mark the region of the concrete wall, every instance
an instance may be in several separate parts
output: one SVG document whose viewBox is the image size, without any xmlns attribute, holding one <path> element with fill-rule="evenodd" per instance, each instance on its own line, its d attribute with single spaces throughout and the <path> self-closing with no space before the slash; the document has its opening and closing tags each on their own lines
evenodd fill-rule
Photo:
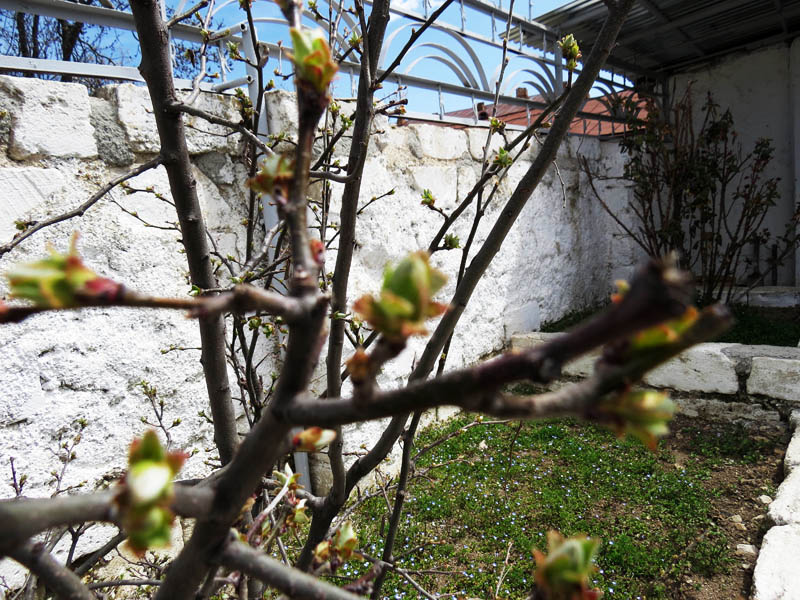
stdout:
<svg viewBox="0 0 800 600">
<path fill-rule="evenodd" d="M 739 137 L 745 151 L 752 149 L 757 139 L 768 136 L 772 141 L 776 152 L 766 175 L 780 178 L 778 204 L 770 211 L 765 225 L 775 234 L 781 234 L 794 211 L 794 207 L 800 199 L 797 183 L 800 166 L 797 149 L 800 138 L 800 88 L 800 40 L 795 40 L 789 44 L 784 43 L 755 51 L 736 54 L 694 70 L 675 76 L 670 83 L 670 90 L 680 97 L 689 82 L 693 82 L 695 110 L 699 112 L 710 90 L 722 110 L 730 108 Z M 800 263 L 796 263 L 794 256 L 790 256 L 779 270 L 777 285 L 793 285 L 800 280 Z M 761 248 L 762 263 L 769 255 L 769 248 Z"/>
<path fill-rule="evenodd" d="M 9 496 L 10 458 L 19 474 L 27 474 L 26 496 L 52 494 L 52 474 L 64 466 L 56 454 L 60 445 L 75 434 L 77 418 L 89 422 L 65 472 L 62 488 L 77 486 L 87 491 L 110 484 L 123 470 L 128 443 L 145 429 L 142 418 L 153 420 L 153 412 L 139 386 L 143 380 L 156 387 L 166 403 L 165 420 L 184 419 L 172 432 L 174 446 L 193 452 L 181 475 L 191 477 L 207 473 L 216 456 L 211 441 L 211 426 L 197 413 L 206 407 L 197 325 L 176 312 L 95 309 L 74 313 L 41 315 L 0 329 L 0 496 Z M 535 329 L 540 323 L 607 297 L 612 279 L 629 275 L 636 256 L 591 196 L 577 165 L 578 151 L 611 173 L 619 172 L 623 160 L 615 144 L 574 138 L 565 145 L 558 158 L 564 189 L 552 170 L 534 194 L 464 315 L 449 356 L 449 367 L 466 365 L 503 346 L 510 334 Z M 154 156 L 160 148 L 146 90 L 129 84 L 106 88 L 93 98 L 79 85 L 0 76 L 0 244 L 15 234 L 15 221 L 42 220 L 79 205 L 106 182 Z M 450 211 L 478 177 L 485 130 L 458 130 L 422 124 L 399 127 L 379 121 L 363 181 L 363 201 L 394 188 L 397 192 L 367 208 L 359 222 L 351 298 L 377 290 L 385 264 L 427 245 L 442 218 L 420 205 L 421 190 L 431 189 L 442 209 Z M 47 243 L 65 251 L 72 231 L 81 230 L 80 250 L 91 267 L 140 291 L 162 295 L 183 295 L 190 289 L 178 231 L 147 226 L 170 227 L 175 218 L 172 206 L 146 191 L 126 195 L 118 189 L 92 207 L 83 217 L 43 230 L 0 259 L 0 270 L 45 255 Z M 189 142 L 200 196 L 211 233 L 223 255 L 240 253 L 244 239 L 240 222 L 246 213 L 245 172 L 237 160 L 241 141 L 204 122 L 190 119 Z M 528 149 L 488 209 L 477 236 L 480 241 L 535 153 Z M 269 97 L 271 131 L 292 130 L 295 117 L 292 95 L 277 92 Z M 410 348 L 384 370 L 383 385 L 401 384 L 425 340 L 414 340 Z M 159 192 L 169 199 L 169 186 L 161 167 L 129 181 L 134 188 Z M 369 422 L 348 433 L 346 450 L 353 451 L 375 439 L 381 424 Z M 432 261 L 452 277 L 443 298 L 452 293 L 460 252 L 437 252 Z M 200 106 L 237 121 L 238 117 L 229 97 L 202 97 Z M 109 527 L 92 528 L 78 552 L 110 537 Z M 607 182 L 602 188 L 612 202 L 623 202 L 627 192 Z M 466 241 L 474 207 L 455 230 Z M 326 256 L 329 268 L 334 264 L 335 251 Z M 339 220 L 335 201 L 331 220 Z"/>
</svg>

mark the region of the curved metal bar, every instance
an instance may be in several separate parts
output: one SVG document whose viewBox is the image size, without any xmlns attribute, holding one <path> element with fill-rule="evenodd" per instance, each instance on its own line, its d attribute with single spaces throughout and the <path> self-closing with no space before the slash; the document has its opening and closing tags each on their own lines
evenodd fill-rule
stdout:
<svg viewBox="0 0 800 600">
<path fill-rule="evenodd" d="M 451 69 L 451 70 L 459 79 L 464 87 L 471 87 L 467 75 L 460 70 L 458 65 L 441 56 L 433 54 L 425 55 L 415 59 L 407 69 L 404 74 L 408 75 L 410 70 L 419 62 L 425 59 L 431 59 L 440 62 Z"/>
<path fill-rule="evenodd" d="M 469 79 L 469 86 L 477 89 L 479 86 L 478 81 L 470 71 L 466 63 L 451 49 L 443 45 L 431 42 L 425 42 L 417 46 L 417 48 L 428 47 L 434 48 L 442 52 L 451 58 L 461 68 L 463 72 Z"/>
<path fill-rule="evenodd" d="M 555 95 L 554 88 L 551 81 L 547 79 L 544 75 L 531 69 L 523 68 L 524 69 L 519 69 L 507 77 L 501 90 L 502 94 L 507 95 L 508 89 L 512 82 L 514 77 L 521 73 L 528 73 L 537 79 L 541 83 L 535 85 L 542 95 L 543 99 L 549 102 L 555 99 Z"/>
<path fill-rule="evenodd" d="M 546 89 L 542 88 L 540 84 L 535 81 L 528 80 L 523 83 L 531 86 L 533 88 L 538 91 L 542 98 L 547 98 L 548 91 Z"/>
<path fill-rule="evenodd" d="M 470 58 L 474 66 L 474 71 L 477 75 L 480 84 L 480 88 L 488 92 L 490 88 L 482 63 L 474 49 L 462 36 L 455 32 L 451 31 L 447 28 L 433 23 L 428 30 L 436 30 L 442 32 L 457 42 L 464 50 Z M 387 37 L 381 52 L 379 63 L 380 68 L 384 67 L 387 52 L 391 44 L 400 32 L 408 28 L 418 25 L 418 23 L 403 23 Z"/>
</svg>

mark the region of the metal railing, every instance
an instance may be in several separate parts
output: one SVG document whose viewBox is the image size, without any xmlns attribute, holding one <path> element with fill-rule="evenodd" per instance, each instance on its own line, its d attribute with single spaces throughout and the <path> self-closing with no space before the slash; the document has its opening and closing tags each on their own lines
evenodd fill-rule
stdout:
<svg viewBox="0 0 800 600">
<path fill-rule="evenodd" d="M 386 78 L 387 91 L 406 97 L 409 103 L 403 118 L 440 121 L 463 125 L 481 125 L 478 104 L 494 101 L 510 6 L 478 0 L 456 0 L 416 42 L 398 68 Z M 535 3 L 527 1 L 528 18 L 512 13 L 506 51 L 509 63 L 500 89 L 499 104 L 523 109 L 528 122 L 562 92 L 567 77 L 557 44 L 562 33 L 530 19 Z M 233 40 L 251 62 L 256 58 L 251 35 L 236 0 L 225 0 L 212 5 L 212 23 L 218 23 L 210 36 L 220 67 L 219 82 L 203 84 L 203 89 L 217 92 L 247 84 L 254 104 L 257 92 L 255 69 L 230 62 L 225 44 Z M 573 133 L 618 133 L 624 125 L 618 108 L 622 94 L 631 94 L 632 82 L 642 74 L 614 65 L 613 60 L 595 83 L 590 108 L 580 111 Z M 62 0 L 0 0 L 0 8 L 130 31 L 136 30 L 131 13 Z M 0 71 L 48 73 L 131 81 L 143 81 L 134 66 L 81 63 L 0 55 Z M 433 9 L 430 0 L 420 0 L 420 6 L 410 8 L 401 3 L 390 8 L 392 17 L 379 62 L 379 73 L 384 71 L 408 39 L 412 29 L 425 22 Z M 253 7 L 256 35 L 260 48 L 277 65 L 287 65 L 288 56 L 278 39 L 289 39 L 285 24 L 273 2 L 256 2 Z M 331 15 L 338 26 L 332 37 L 345 49 L 348 35 L 360 35 L 358 20 L 336 0 L 318 0 L 311 11 L 306 7 L 303 17 L 311 24 L 322 15 Z M 359 66 L 355 61 L 343 60 L 336 92 L 341 94 L 349 81 L 350 95 L 356 95 Z M 189 24 L 177 24 L 170 30 L 173 39 L 199 45 L 209 33 Z M 175 13 L 185 10 L 186 0 L 179 0 Z M 178 87 L 189 87 L 189 80 L 177 80 Z M 523 88 L 527 97 L 518 97 L 516 89 Z M 365 0 L 366 9 L 371 9 L 372 0 Z M 528 123 L 520 122 L 513 125 L 523 127 Z"/>
</svg>

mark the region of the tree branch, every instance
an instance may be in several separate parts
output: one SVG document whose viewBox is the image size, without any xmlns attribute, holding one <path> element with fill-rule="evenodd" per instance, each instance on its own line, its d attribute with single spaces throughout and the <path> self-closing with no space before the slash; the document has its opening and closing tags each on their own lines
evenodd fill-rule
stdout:
<svg viewBox="0 0 800 600">
<path fill-rule="evenodd" d="M 137 31 L 140 36 L 142 57 L 140 70 L 149 90 L 161 144 L 161 153 L 168 176 L 172 195 L 180 224 L 192 283 L 203 289 L 215 289 L 217 284 L 206 238 L 206 228 L 197 194 L 181 115 L 169 109 L 177 101 L 173 82 L 168 30 L 160 14 L 160 3 L 156 0 L 140 0 L 131 4 Z M 202 350 L 201 360 L 204 371 L 214 425 L 214 437 L 223 465 L 231 461 L 238 442 L 238 438 L 227 370 L 224 321 L 222 315 L 199 320 Z"/>
<path fill-rule="evenodd" d="M 285 565 L 261 552 L 235 540 L 231 540 L 220 555 L 220 562 L 227 567 L 237 570 L 259 579 L 295 600 L 360 600 L 361 597 Z"/>
<path fill-rule="evenodd" d="M 730 325 L 730 315 L 719 305 L 706 310 L 694 326 L 685 332 L 679 343 L 671 344 L 619 366 L 601 364 L 598 372 L 591 378 L 581 383 L 563 388 L 557 392 L 535 396 L 518 396 L 497 394 L 501 385 L 525 379 L 541 382 L 552 381 L 554 362 L 551 357 L 559 354 L 550 343 L 535 348 L 520 354 L 509 354 L 471 370 L 455 371 L 441 377 L 414 384 L 376 396 L 371 404 L 363 405 L 352 399 L 329 399 L 321 401 L 311 398 L 298 400 L 285 411 L 284 418 L 303 424 L 314 424 L 327 427 L 391 416 L 401 412 L 421 411 L 440 406 L 449 405 L 502 418 L 531 419 L 568 415 L 586 417 L 595 403 L 605 395 L 637 381 L 648 371 L 693 345 L 714 338 Z"/>
<path fill-rule="evenodd" d="M 119 516 L 113 503 L 117 490 L 109 490 L 97 493 L 37 499 L 24 498 L 0 501 L 0 554 L 9 553 L 16 545 L 41 532 L 54 527 L 74 525 L 92 521 L 117 523 Z M 209 488 L 180 485 L 174 485 L 175 497 L 171 505 L 172 510 L 180 516 L 196 518 L 204 516 L 210 512 L 213 490 Z"/>
<path fill-rule="evenodd" d="M 27 568 L 34 574 L 52 591 L 59 597 L 71 600 L 96 600 L 94 594 L 82 584 L 80 578 L 53 558 L 51 554 L 46 551 L 43 543 L 34 543 L 29 541 L 12 549 L 7 555 Z"/>
<path fill-rule="evenodd" d="M 78 297 L 79 304 L 75 306 L 58 307 L 0 304 L 0 323 L 16 323 L 36 314 L 55 311 L 76 310 L 93 307 L 126 307 L 187 310 L 190 317 L 203 318 L 216 317 L 227 312 L 244 313 L 253 311 L 262 312 L 282 317 L 289 323 L 299 322 L 307 313 L 307 308 L 300 300 L 264 290 L 251 285 L 244 284 L 235 286 L 231 291 L 215 295 L 200 296 L 192 298 L 166 298 L 146 296 L 123 289 L 122 293 L 114 297 L 91 295 L 84 298 Z"/>
<path fill-rule="evenodd" d="M 169 110 L 179 113 L 185 113 L 202 119 L 210 123 L 220 125 L 226 127 L 243 135 L 266 155 L 274 154 L 274 151 L 258 138 L 246 125 L 245 121 L 236 122 L 225 119 L 208 112 L 187 104 L 175 101 L 168 105 Z"/>
</svg>

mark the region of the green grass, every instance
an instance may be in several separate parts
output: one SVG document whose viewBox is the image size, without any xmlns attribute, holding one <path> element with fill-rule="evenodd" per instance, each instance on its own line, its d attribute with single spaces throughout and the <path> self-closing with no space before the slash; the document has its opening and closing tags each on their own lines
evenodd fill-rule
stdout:
<svg viewBox="0 0 800 600">
<path fill-rule="evenodd" d="M 654 456 L 637 442 L 618 440 L 605 430 L 564 420 L 524 424 L 519 432 L 510 461 L 507 454 L 517 425 L 483 425 L 470 428 L 420 459 L 418 469 L 430 471 L 412 484 L 395 551 L 400 567 L 418 571 L 434 569 L 457 572 L 444 575 L 417 573 L 414 577 L 431 592 L 491 599 L 508 547 L 512 543 L 510 567 L 499 597 L 524 598 L 532 582 L 531 548 L 545 549 L 545 533 L 553 528 L 567 535 L 582 533 L 602 538 L 596 583 L 606 594 L 605 598 L 671 598 L 671 590 L 692 574 L 710 575 L 725 571 L 731 562 L 727 539 L 710 518 L 713 493 L 702 486 L 709 472 L 701 461 L 689 461 L 685 468 L 676 468 L 673 457 L 663 451 Z M 354 518 L 364 550 L 376 556 L 382 551 L 382 531 L 388 519 L 386 500 L 380 495 L 361 507 Z M 401 579 L 392 576 L 383 587 L 384 597 L 417 598 L 418 594 Z M 417 448 L 472 421 L 462 416 L 440 428 L 422 432 Z M 366 567 L 357 563 L 345 566 L 340 575 L 356 575 Z M 729 452 L 728 447 L 701 446 L 699 452 Z"/>
<path fill-rule="evenodd" d="M 683 428 L 681 432 L 687 437 L 691 451 L 697 456 L 709 459 L 709 464 L 716 464 L 725 459 L 747 464 L 753 464 L 763 458 L 765 452 L 769 452 L 773 445 L 768 440 L 760 441 L 752 439 L 750 432 L 740 424 L 733 424 L 723 431 L 718 431 L 711 436 L 699 429 L 692 427 Z"/>
</svg>

